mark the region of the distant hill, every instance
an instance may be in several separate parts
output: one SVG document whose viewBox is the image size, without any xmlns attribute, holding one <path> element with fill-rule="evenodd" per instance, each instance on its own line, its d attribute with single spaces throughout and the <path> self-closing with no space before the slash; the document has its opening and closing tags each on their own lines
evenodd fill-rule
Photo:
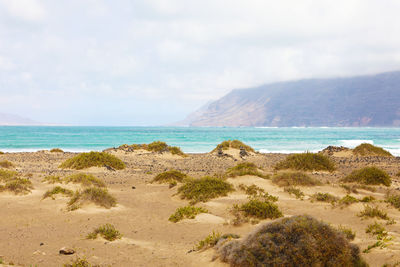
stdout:
<svg viewBox="0 0 400 267">
<path fill-rule="evenodd" d="M 35 121 L 28 118 L 25 118 L 17 115 L 5 113 L 0 113 L 0 125 L 3 126 L 8 125 L 6 126 L 23 125 L 40 125 L 41 123 Z"/>
<path fill-rule="evenodd" d="M 318 126 L 400 126 L 400 71 L 366 76 L 361 76 L 345 78 L 319 79 L 309 79 L 286 82 L 273 83 L 254 88 L 234 90 L 225 96 L 188 116 L 183 122 L 190 126 Z"/>
</svg>

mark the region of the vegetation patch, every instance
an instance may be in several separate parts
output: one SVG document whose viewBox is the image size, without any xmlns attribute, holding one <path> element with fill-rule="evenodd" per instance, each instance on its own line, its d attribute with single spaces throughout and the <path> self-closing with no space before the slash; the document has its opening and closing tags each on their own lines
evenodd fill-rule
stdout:
<svg viewBox="0 0 400 267">
<path fill-rule="evenodd" d="M 241 213 L 246 217 L 251 217 L 259 219 L 272 219 L 279 218 L 283 216 L 282 212 L 279 210 L 278 206 L 271 201 L 266 200 L 254 199 L 250 199 L 249 201 L 243 204 L 239 205 L 234 205 L 233 207 L 234 213 L 240 212 Z"/>
<path fill-rule="evenodd" d="M 201 213 L 208 213 L 208 210 L 204 208 L 200 207 L 188 206 L 184 206 L 186 207 L 181 207 L 176 210 L 174 214 L 173 214 L 169 217 L 169 221 L 176 223 L 177 222 L 183 219 L 194 219 L 196 216 L 197 215 Z"/>
<path fill-rule="evenodd" d="M 266 175 L 260 172 L 255 164 L 250 162 L 242 162 L 244 163 L 240 163 L 233 167 L 228 169 L 226 172 L 226 176 L 231 177 L 242 176 L 246 175 L 250 175 L 257 176 L 263 178 L 269 178 L 269 175 Z"/>
<path fill-rule="evenodd" d="M 332 203 L 332 204 L 338 201 L 339 199 L 339 198 L 329 193 L 323 193 L 320 192 L 313 194 L 311 197 L 312 200 L 316 201 Z"/>
<path fill-rule="evenodd" d="M 371 233 L 369 234 L 376 236 L 374 235 L 386 236 L 387 234 L 386 230 L 384 226 L 376 222 L 374 224 L 370 224 L 367 226 L 366 233 Z"/>
<path fill-rule="evenodd" d="M 204 239 L 198 242 L 195 247 L 195 250 L 204 250 L 208 248 L 214 247 L 218 243 L 222 243 L 226 241 L 230 241 L 231 240 L 240 238 L 240 236 L 236 234 L 227 234 L 221 235 L 221 234 L 217 232 L 217 233 L 213 231 L 213 232 Z"/>
<path fill-rule="evenodd" d="M 135 150 L 139 150 L 141 149 L 153 152 L 163 153 L 165 152 L 169 152 L 174 155 L 179 155 L 184 157 L 187 156 L 179 147 L 174 146 L 170 146 L 166 143 L 161 141 L 154 141 L 154 142 L 147 144 L 138 144 L 126 145 L 126 144 L 119 147 L 119 149 L 128 150 L 128 151 Z"/>
<path fill-rule="evenodd" d="M 386 195 L 385 202 L 386 202 L 393 206 L 394 207 L 400 210 L 400 194 L 393 194 L 389 193 Z"/>
<path fill-rule="evenodd" d="M 0 185 L 0 192 L 3 191 L 7 191 L 12 192 L 17 195 L 18 194 L 25 194 L 30 193 L 33 188 L 32 182 L 28 179 L 24 178 L 16 177 L 7 181 L 6 181 L 4 185 Z"/>
<path fill-rule="evenodd" d="M 297 199 L 301 199 L 302 201 L 305 195 L 301 190 L 292 186 L 287 186 L 289 187 L 284 187 L 284 192 L 286 192 L 290 194 L 290 195 L 294 195 L 296 198 Z"/>
<path fill-rule="evenodd" d="M 78 257 L 70 263 L 67 263 L 62 266 L 67 267 L 98 267 L 98 265 L 93 265 L 85 259 L 84 258 L 80 258 Z"/>
<path fill-rule="evenodd" d="M 350 244 L 348 240 L 337 230 L 328 225 L 309 216 L 293 216 L 289 218 L 284 218 L 265 224 L 258 228 L 244 239 L 227 242 L 221 246 L 218 246 L 218 252 L 221 260 L 228 263 L 232 266 L 361 266 L 367 266 L 360 256 L 359 249 L 356 245 Z"/>
<path fill-rule="evenodd" d="M 342 181 L 347 182 L 355 182 L 368 185 L 379 185 L 381 184 L 386 186 L 390 186 L 391 182 L 391 179 L 389 175 L 384 171 L 376 167 L 372 166 L 373 167 L 365 167 L 361 169 L 357 170 L 355 170 L 349 174 L 349 175 L 342 179 Z"/>
<path fill-rule="evenodd" d="M 344 234 L 347 239 L 351 241 L 355 239 L 356 233 L 350 228 L 345 227 L 341 225 L 338 228 L 338 230 Z"/>
<path fill-rule="evenodd" d="M 353 154 L 361 156 L 374 156 L 389 157 L 393 157 L 393 155 L 389 152 L 385 150 L 382 148 L 367 143 L 363 143 L 353 149 Z"/>
<path fill-rule="evenodd" d="M 382 248 L 386 247 L 388 242 L 393 239 L 392 237 L 388 236 L 388 234 L 385 228 L 380 224 L 376 222 L 373 224 L 371 224 L 367 226 L 366 233 L 368 233 L 374 236 L 376 236 L 377 240 L 374 244 L 370 245 L 362 252 L 367 253 L 372 249 L 378 247 Z"/>
<path fill-rule="evenodd" d="M 68 210 L 74 210 L 78 209 L 85 203 L 89 202 L 108 209 L 112 207 L 115 207 L 117 203 L 115 197 L 114 197 L 108 193 L 108 190 L 104 188 L 90 187 L 81 192 L 82 191 L 76 191 L 68 203 Z"/>
<path fill-rule="evenodd" d="M 51 184 L 58 183 L 62 183 L 63 181 L 61 177 L 56 175 L 51 175 L 47 176 L 41 181 L 44 182 Z"/>
<path fill-rule="evenodd" d="M 335 170 L 335 164 L 329 159 L 331 158 L 319 153 L 315 153 L 307 152 L 305 153 L 301 153 L 289 155 L 286 159 L 276 164 L 274 168 L 277 170 L 286 169 L 290 169 L 302 171 L 329 171 L 331 172 Z"/>
<path fill-rule="evenodd" d="M 361 201 L 356 198 L 350 195 L 347 195 L 345 196 L 339 200 L 338 204 L 341 205 L 348 206 L 354 203 Z"/>
<path fill-rule="evenodd" d="M 92 186 L 100 187 L 104 187 L 106 186 L 104 182 L 98 178 L 90 174 L 89 174 L 77 173 L 79 174 L 74 174 L 66 177 L 64 180 L 67 183 L 71 183 L 80 184 L 87 187 Z"/>
<path fill-rule="evenodd" d="M 14 179 L 18 177 L 20 175 L 17 172 L 3 169 L 0 169 L 0 182 L 6 182 Z"/>
<path fill-rule="evenodd" d="M 211 152 L 215 152 L 221 149 L 223 150 L 227 150 L 230 148 L 238 149 L 243 148 L 245 151 L 250 152 L 255 152 L 255 150 L 251 147 L 238 140 L 227 140 L 217 145 L 217 147 Z"/>
<path fill-rule="evenodd" d="M 165 172 L 164 172 L 157 175 L 153 180 L 153 182 L 162 183 L 168 183 L 170 184 L 174 182 L 182 182 L 189 177 L 185 174 L 176 170 L 170 170 Z"/>
<path fill-rule="evenodd" d="M 11 168 L 16 166 L 11 162 L 7 160 L 2 160 L 4 161 L 0 161 L 0 167 L 5 168 Z"/>
<path fill-rule="evenodd" d="M 375 201 L 375 198 L 372 196 L 366 196 L 359 200 L 360 202 L 367 203 Z"/>
<path fill-rule="evenodd" d="M 46 192 L 43 196 L 43 199 L 50 197 L 54 200 L 55 198 L 54 196 L 58 194 L 62 194 L 62 195 L 70 197 L 74 194 L 73 191 L 59 186 L 57 186 L 52 189 L 47 191 Z"/>
<path fill-rule="evenodd" d="M 250 196 L 256 196 L 260 194 L 262 194 L 266 191 L 264 189 L 257 186 L 253 184 L 249 186 L 242 184 L 240 184 L 239 187 L 239 189 L 245 191 L 246 194 Z"/>
<path fill-rule="evenodd" d="M 181 198 L 190 200 L 190 204 L 194 204 L 198 202 L 207 202 L 208 200 L 222 196 L 226 196 L 229 192 L 234 191 L 233 186 L 229 183 L 221 179 L 207 176 L 197 179 L 187 179 L 183 185 L 178 188 L 178 194 L 180 194 Z"/>
<path fill-rule="evenodd" d="M 92 167 L 99 167 L 108 166 L 115 169 L 120 170 L 125 168 L 125 164 L 120 159 L 113 155 L 109 154 L 105 152 L 91 152 L 87 153 L 82 153 L 69 159 L 62 163 L 59 167 L 64 168 L 76 169 L 78 170 L 87 168 Z"/>
<path fill-rule="evenodd" d="M 87 239 L 96 239 L 98 235 L 109 241 L 113 241 L 122 237 L 122 234 L 111 224 L 106 224 L 97 228 L 92 232 L 87 235 Z"/>
<path fill-rule="evenodd" d="M 58 148 L 54 148 L 50 150 L 50 152 L 55 153 L 60 153 L 64 152 L 62 149 Z"/>
<path fill-rule="evenodd" d="M 274 183 L 281 187 L 290 186 L 312 186 L 319 185 L 322 183 L 317 180 L 302 172 L 280 172 L 273 176 L 272 181 Z"/>
<path fill-rule="evenodd" d="M 389 218 L 386 212 L 382 210 L 377 207 L 372 207 L 368 205 L 367 204 L 364 208 L 364 210 L 360 212 L 358 216 L 366 218 L 378 218 L 386 220 L 389 220 Z"/>
</svg>

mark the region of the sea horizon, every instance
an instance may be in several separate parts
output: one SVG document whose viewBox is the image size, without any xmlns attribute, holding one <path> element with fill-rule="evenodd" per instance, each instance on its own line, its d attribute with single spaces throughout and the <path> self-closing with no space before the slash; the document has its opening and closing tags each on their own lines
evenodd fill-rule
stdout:
<svg viewBox="0 0 400 267">
<path fill-rule="evenodd" d="M 329 127 L 325 126 L 315 127 L 215 127 L 164 126 L 46 126 L 0 126 L 0 150 L 4 152 L 35 152 L 41 150 L 46 150 L 57 147 L 67 152 L 78 152 L 99 151 L 124 144 L 148 143 L 159 140 L 175 146 L 179 146 L 186 153 L 205 153 L 214 149 L 216 145 L 225 140 L 238 139 L 253 147 L 257 151 L 263 153 L 298 153 L 306 151 L 317 152 L 329 146 L 343 146 L 352 148 L 362 143 L 368 143 L 380 146 L 389 151 L 396 156 L 400 156 L 400 128 L 396 127 Z"/>
</svg>

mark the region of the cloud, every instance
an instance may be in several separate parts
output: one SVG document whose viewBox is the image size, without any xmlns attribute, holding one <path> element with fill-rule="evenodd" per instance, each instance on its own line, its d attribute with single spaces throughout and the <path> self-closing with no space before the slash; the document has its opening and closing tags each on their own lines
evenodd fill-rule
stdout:
<svg viewBox="0 0 400 267">
<path fill-rule="evenodd" d="M 314 77 L 348 76 L 400 69 L 400 18 L 397 13 L 400 8 L 400 2 L 395 0 L 300 1 L 294 0 L 271 1 L 267 0 L 211 0 L 195 1 L 173 0 L 118 0 L 114 1 L 94 0 L 64 0 L 56 1 L 0 0 L 0 94 L 3 109 L 41 121 L 87 124 L 161 124 L 180 119 L 209 100 L 218 98 L 236 88 L 244 88 L 277 81 Z"/>
<path fill-rule="evenodd" d="M 0 3 L 7 11 L 11 16 L 19 18 L 28 21 L 39 21 L 45 18 L 45 11 L 43 7 L 38 1 L 34 0 L 1 0 Z"/>
</svg>

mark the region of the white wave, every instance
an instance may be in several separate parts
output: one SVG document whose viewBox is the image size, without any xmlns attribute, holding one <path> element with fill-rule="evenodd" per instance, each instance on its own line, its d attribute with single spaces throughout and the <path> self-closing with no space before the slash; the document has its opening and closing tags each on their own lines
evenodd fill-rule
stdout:
<svg viewBox="0 0 400 267">
<path fill-rule="evenodd" d="M 346 147 L 352 148 L 357 146 L 363 143 L 374 144 L 373 140 L 339 140 L 340 144 Z"/>
<path fill-rule="evenodd" d="M 274 150 L 260 149 L 259 152 L 262 153 L 277 153 L 286 154 L 299 153 L 303 153 L 308 151 L 309 152 L 315 153 L 320 151 L 320 149 L 314 150 Z"/>
<path fill-rule="evenodd" d="M 256 128 L 266 129 L 271 128 L 278 128 L 280 127 L 266 126 L 262 126 L 258 127 L 253 127 Z"/>
</svg>

